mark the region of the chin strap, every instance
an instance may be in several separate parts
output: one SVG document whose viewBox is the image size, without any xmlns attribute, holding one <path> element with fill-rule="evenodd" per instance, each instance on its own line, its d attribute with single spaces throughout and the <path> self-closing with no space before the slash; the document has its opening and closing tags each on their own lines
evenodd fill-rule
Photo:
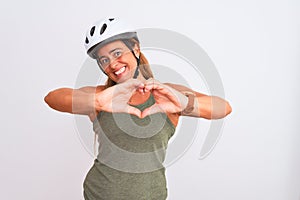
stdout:
<svg viewBox="0 0 300 200">
<path fill-rule="evenodd" d="M 140 59 L 140 57 L 137 57 L 134 53 L 132 49 L 132 52 L 137 61 L 137 66 L 134 74 L 133 79 L 136 79 L 138 77 L 139 73 Z"/>
</svg>

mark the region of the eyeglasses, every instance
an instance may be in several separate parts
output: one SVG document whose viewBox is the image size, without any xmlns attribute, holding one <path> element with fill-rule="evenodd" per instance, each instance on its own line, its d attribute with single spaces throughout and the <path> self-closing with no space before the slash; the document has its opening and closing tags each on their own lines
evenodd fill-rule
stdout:
<svg viewBox="0 0 300 200">
<path fill-rule="evenodd" d="M 97 57 L 97 62 L 99 66 L 103 69 L 106 69 L 113 61 L 118 59 L 120 58 L 127 53 L 131 51 L 124 51 L 124 50 L 120 48 L 117 48 L 112 50 L 108 53 L 112 56 L 102 56 L 98 58 Z"/>
</svg>

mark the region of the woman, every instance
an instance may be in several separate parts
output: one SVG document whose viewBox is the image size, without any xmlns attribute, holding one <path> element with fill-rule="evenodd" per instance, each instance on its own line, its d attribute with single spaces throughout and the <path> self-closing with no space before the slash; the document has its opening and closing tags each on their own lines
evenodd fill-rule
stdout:
<svg viewBox="0 0 300 200">
<path fill-rule="evenodd" d="M 137 200 L 147 199 L 163 200 L 167 198 L 165 171 L 163 164 L 168 141 L 174 133 L 180 116 L 188 116 L 209 119 L 216 119 L 223 118 L 231 112 L 231 108 L 228 102 L 218 97 L 210 96 L 194 91 L 187 87 L 180 85 L 160 82 L 154 78 L 147 60 L 140 50 L 138 37 L 135 31 L 119 19 L 110 18 L 102 20 L 96 23 L 87 32 L 85 43 L 88 55 L 96 60 L 100 68 L 108 77 L 106 84 L 93 87 L 84 87 L 79 89 L 61 88 L 50 92 L 45 98 L 48 105 L 58 111 L 87 115 L 93 123 L 93 128 L 99 139 L 99 149 L 97 158 L 87 175 L 84 182 L 84 196 L 86 200 L 112 199 Z"/>
</svg>

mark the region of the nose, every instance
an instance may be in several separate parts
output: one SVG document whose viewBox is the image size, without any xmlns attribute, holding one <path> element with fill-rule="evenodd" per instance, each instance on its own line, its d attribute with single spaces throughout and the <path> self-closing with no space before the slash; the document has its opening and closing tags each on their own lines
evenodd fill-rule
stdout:
<svg viewBox="0 0 300 200">
<path fill-rule="evenodd" d="M 118 63 L 118 59 L 112 59 L 110 64 L 110 68 L 115 69 L 117 67 Z"/>
</svg>

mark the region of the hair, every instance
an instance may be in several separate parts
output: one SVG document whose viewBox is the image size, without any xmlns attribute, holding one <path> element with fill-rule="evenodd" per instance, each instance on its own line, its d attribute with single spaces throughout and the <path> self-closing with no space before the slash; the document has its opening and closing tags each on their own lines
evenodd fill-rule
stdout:
<svg viewBox="0 0 300 200">
<path fill-rule="evenodd" d="M 141 51 L 139 60 L 140 58 L 139 70 L 141 74 L 142 74 L 145 79 L 153 78 L 154 77 L 148 61 L 147 59 Z M 131 50 L 133 50 L 134 47 L 137 43 L 139 50 L 140 48 L 139 42 L 137 38 L 133 38 L 129 39 L 121 39 L 122 42 Z M 106 82 L 105 87 L 106 88 L 116 85 L 116 81 L 115 83 L 111 78 L 110 80 L 109 76 Z"/>
</svg>

